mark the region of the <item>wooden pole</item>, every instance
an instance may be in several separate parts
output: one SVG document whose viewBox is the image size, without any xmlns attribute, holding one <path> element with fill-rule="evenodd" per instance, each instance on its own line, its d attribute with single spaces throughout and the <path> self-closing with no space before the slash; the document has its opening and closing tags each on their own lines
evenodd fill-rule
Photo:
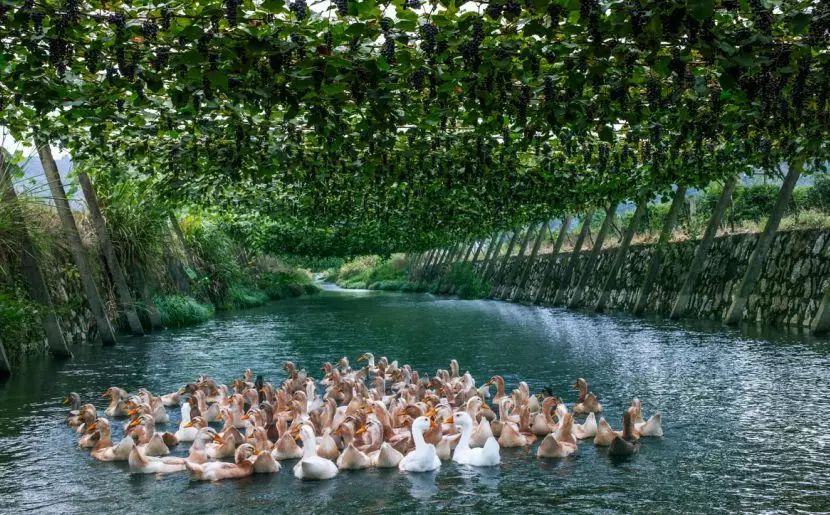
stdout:
<svg viewBox="0 0 830 515">
<path fill-rule="evenodd" d="M 733 298 L 732 303 L 724 318 L 724 323 L 731 325 L 739 323 L 742 319 L 746 305 L 761 275 L 765 261 L 777 232 L 781 220 L 792 197 L 792 193 L 803 169 L 803 160 L 793 160 L 789 165 L 788 172 L 784 180 L 772 212 L 769 217 L 763 231 L 760 235 L 748 262 L 745 274 Z"/>
<path fill-rule="evenodd" d="M 11 211 L 12 223 L 22 228 L 20 235 L 22 272 L 28 293 L 32 300 L 39 305 L 41 310 L 40 319 L 51 353 L 57 357 L 65 358 L 72 356 L 59 323 L 48 287 L 45 281 L 38 259 L 38 252 L 27 229 L 25 219 L 19 211 L 19 202 L 13 186 L 7 164 L 4 150 L 0 149 L 0 189 L 5 203 L 12 206 Z"/>
<path fill-rule="evenodd" d="M 594 272 L 594 266 L 601 250 L 606 236 L 612 225 L 616 211 L 617 203 L 612 203 L 606 210 L 605 218 L 598 233 L 590 254 L 571 298 L 568 303 L 568 307 L 572 308 L 576 308 L 580 306 L 584 295 L 588 288 L 588 282 L 591 278 Z"/>
<path fill-rule="evenodd" d="M 640 288 L 633 312 L 637 315 L 641 315 L 644 311 L 646 306 L 654 284 L 661 270 L 663 261 L 666 257 L 668 249 L 668 245 L 681 208 L 684 204 L 686 192 L 686 186 L 678 185 L 671 205 L 668 213 L 664 221 L 658 241 L 644 276 L 643 282 Z"/>
<path fill-rule="evenodd" d="M 670 314 L 670 318 L 676 319 L 686 315 L 692 295 L 696 287 L 698 278 L 710 249 L 713 243 L 725 211 L 731 201 L 731 197 L 737 183 L 737 177 L 733 176 L 727 179 L 717 203 L 708 223 L 702 239 L 699 243 L 692 261 L 689 265 L 687 273 Z"/>
<path fill-rule="evenodd" d="M 425 259 L 423 263 L 417 273 L 417 277 L 420 281 L 425 275 L 434 258 L 437 250 L 433 248 L 428 251 Z"/>
<path fill-rule="evenodd" d="M 595 210 L 589 210 L 586 214 L 579 234 L 562 273 L 552 302 L 553 305 L 558 305 L 566 300 L 567 292 L 572 281 L 572 275 L 578 263 L 582 247 L 590 231 L 590 226 Z"/>
<path fill-rule="evenodd" d="M 539 302 L 540 297 L 547 286 L 555 268 L 555 264 L 562 246 L 567 235 L 572 216 L 568 215 L 562 221 L 560 231 L 548 260 L 546 261 L 539 286 L 533 296 L 531 302 L 535 304 Z"/>
<path fill-rule="evenodd" d="M 638 229 L 641 221 L 645 213 L 648 202 L 647 198 L 643 197 L 637 205 L 634 214 L 615 254 L 611 268 L 608 272 L 595 308 L 599 312 L 604 311 L 611 292 L 616 286 L 617 276 L 622 265 L 625 260 L 629 247 L 634 235 Z"/>
<path fill-rule="evenodd" d="M 140 336 L 145 335 L 136 311 L 131 292 L 130 292 L 124 272 L 115 252 L 109 232 L 98 202 L 97 195 L 88 174 L 81 170 L 78 174 L 79 181 L 89 209 L 91 218 L 107 265 L 112 276 L 118 298 L 125 315 L 129 327 L 133 335 Z"/>
<path fill-rule="evenodd" d="M 95 318 L 98 332 L 104 345 L 114 345 L 116 341 L 115 333 L 107 317 L 103 302 L 98 291 L 76 223 L 55 162 L 52 156 L 51 149 L 47 142 L 36 139 L 35 143 L 59 216 L 64 233 L 76 264 L 89 306 Z"/>
</svg>

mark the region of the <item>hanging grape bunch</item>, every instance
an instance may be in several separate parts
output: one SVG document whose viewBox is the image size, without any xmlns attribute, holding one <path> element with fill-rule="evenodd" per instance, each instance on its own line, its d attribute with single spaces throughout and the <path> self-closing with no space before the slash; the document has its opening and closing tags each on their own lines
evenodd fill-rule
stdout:
<svg viewBox="0 0 830 515">
<path fill-rule="evenodd" d="M 517 0 L 507 0 L 503 7 L 503 13 L 508 16 L 517 17 L 521 15 L 521 6 Z"/>
<path fill-rule="evenodd" d="M 503 6 L 502 4 L 491 1 L 487 6 L 485 10 L 486 15 L 493 19 L 498 19 L 501 17 L 503 10 Z"/>
<path fill-rule="evenodd" d="M 438 28 L 433 24 L 428 22 L 421 25 L 420 29 L 421 35 L 421 48 L 424 53 L 431 57 L 435 55 L 437 44 L 436 37 L 438 33 Z"/>
<path fill-rule="evenodd" d="M 161 11 L 160 26 L 163 31 L 169 31 L 171 25 L 172 19 L 172 11 L 168 8 L 163 8 Z"/>
<path fill-rule="evenodd" d="M 300 22 L 304 21 L 308 15 L 308 8 L 306 0 L 294 0 L 290 5 L 290 9 L 295 15 L 296 19 Z"/>
<path fill-rule="evenodd" d="M 387 36 L 382 46 L 381 52 L 385 59 L 389 64 L 395 64 L 395 41 L 391 36 Z"/>
<path fill-rule="evenodd" d="M 154 21 L 148 19 L 143 22 L 142 27 L 142 33 L 144 37 L 147 41 L 155 41 L 157 37 L 158 31 L 158 27 Z"/>
<path fill-rule="evenodd" d="M 239 0 L 225 0 L 226 18 L 230 27 L 235 27 L 238 23 L 238 16 Z"/>
<path fill-rule="evenodd" d="M 348 13 L 348 0 L 334 0 L 334 4 L 337 12 L 340 16 L 346 16 Z"/>
</svg>

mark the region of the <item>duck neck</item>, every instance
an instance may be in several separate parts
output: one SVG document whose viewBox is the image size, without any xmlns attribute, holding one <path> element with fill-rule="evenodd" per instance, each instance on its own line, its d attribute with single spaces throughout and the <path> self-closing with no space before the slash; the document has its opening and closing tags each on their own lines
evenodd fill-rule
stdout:
<svg viewBox="0 0 830 515">
<path fill-rule="evenodd" d="M 316 439 L 313 434 L 304 432 L 302 436 L 303 446 L 303 459 L 313 458 L 317 456 L 316 447 Z"/>
<path fill-rule="evenodd" d="M 415 444 L 415 449 L 422 449 L 426 444 L 425 439 L 424 441 L 423 431 L 412 428 L 412 438 Z"/>
<path fill-rule="evenodd" d="M 461 448 L 462 450 L 466 450 L 470 448 L 468 443 L 470 442 L 473 429 L 471 425 L 462 426 L 460 438 L 456 446 L 456 449 Z"/>
</svg>

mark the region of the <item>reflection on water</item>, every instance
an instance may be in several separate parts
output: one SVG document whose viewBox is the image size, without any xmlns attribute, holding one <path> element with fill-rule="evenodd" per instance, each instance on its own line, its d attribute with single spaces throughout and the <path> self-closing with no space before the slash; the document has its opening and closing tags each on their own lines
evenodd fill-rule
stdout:
<svg viewBox="0 0 830 515">
<path fill-rule="evenodd" d="M 665 321 L 591 315 L 487 301 L 462 301 L 423 295 L 328 291 L 318 296 L 280 302 L 264 308 L 223 316 L 199 327 L 132 339 L 114 348 L 82 348 L 71 361 L 36 360 L 0 389 L 0 494 L 5 511 L 199 512 L 262 511 L 550 511 L 708 511 L 829 510 L 830 441 L 821 418 L 830 406 L 825 390 L 830 376 L 827 341 L 792 333 L 742 332 L 698 322 L 679 325 Z M 535 392 L 547 387 L 570 402 L 576 398 L 570 387 L 576 377 L 584 376 L 599 395 L 611 425 L 619 429 L 622 412 L 634 395 L 642 399 L 645 412 L 663 411 L 666 438 L 645 440 L 639 455 L 617 462 L 589 443 L 580 444 L 579 453 L 564 460 L 539 460 L 532 449 L 504 449 L 500 468 L 477 469 L 445 462 L 437 473 L 406 475 L 395 470 L 347 472 L 328 482 L 299 482 L 291 475 L 292 462 L 285 462 L 281 473 L 213 484 L 191 482 L 185 473 L 164 477 L 128 475 L 126 464 L 98 463 L 76 447 L 76 437 L 63 423 L 62 397 L 72 389 L 104 409 L 99 394 L 113 384 L 133 391 L 142 385 L 164 394 L 204 373 L 228 382 L 248 366 L 275 383 L 284 379 L 281 363 L 289 359 L 317 374 L 321 363 L 346 355 L 353 360 L 367 350 L 432 373 L 455 358 L 481 382 L 495 373 L 504 375 L 510 389 L 524 379 Z M 180 414 L 174 413 L 167 429 L 176 427 Z M 120 437 L 122 424 L 115 423 L 114 438 Z"/>
</svg>

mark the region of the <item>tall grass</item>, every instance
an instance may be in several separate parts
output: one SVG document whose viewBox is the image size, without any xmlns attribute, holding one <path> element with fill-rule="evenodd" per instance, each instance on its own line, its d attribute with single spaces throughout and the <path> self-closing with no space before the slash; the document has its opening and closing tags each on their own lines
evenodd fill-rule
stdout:
<svg viewBox="0 0 830 515">
<path fill-rule="evenodd" d="M 212 305 L 200 303 L 195 299 L 188 296 L 174 294 L 172 295 L 160 295 L 155 297 L 154 301 L 161 317 L 163 324 L 168 327 L 183 327 L 202 323 L 212 318 L 214 314 L 214 309 Z"/>
</svg>

